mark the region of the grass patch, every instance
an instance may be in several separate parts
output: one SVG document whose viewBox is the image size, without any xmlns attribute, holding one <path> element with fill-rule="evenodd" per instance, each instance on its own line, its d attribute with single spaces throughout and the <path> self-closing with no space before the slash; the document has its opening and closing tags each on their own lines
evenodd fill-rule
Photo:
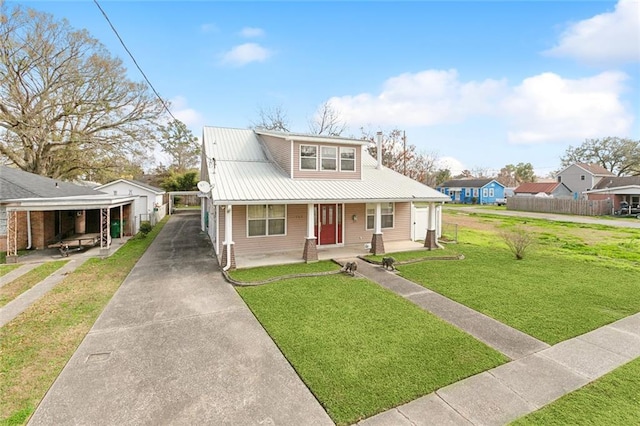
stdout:
<svg viewBox="0 0 640 426">
<path fill-rule="evenodd" d="M 0 264 L 0 277 L 1 277 L 18 268 L 22 265 L 18 264 Z"/>
<path fill-rule="evenodd" d="M 640 418 L 640 358 L 637 358 L 582 388 L 566 395 L 547 406 L 512 423 L 514 426 L 544 425 L 637 425 Z"/>
<path fill-rule="evenodd" d="M 324 272 L 335 271 L 341 269 L 341 266 L 331 261 L 321 261 L 312 263 L 300 263 L 280 265 L 249 268 L 244 269 L 230 270 L 229 274 L 232 279 L 241 282 L 254 282 L 266 280 L 271 278 L 295 274 L 302 274 Z"/>
<path fill-rule="evenodd" d="M 89 259 L 49 292 L 16 318 L 0 329 L 0 424 L 18 424 L 24 422 L 31 414 L 122 282 L 167 221 L 168 217 L 154 227 L 146 238 L 132 238 L 107 259 Z"/>
<path fill-rule="evenodd" d="M 381 262 L 382 258 L 391 256 L 398 262 L 403 262 L 416 261 L 422 259 L 427 259 L 437 257 L 454 257 L 459 255 L 459 252 L 450 246 L 445 246 L 444 249 L 436 250 L 416 250 L 400 252 L 396 252 L 382 255 L 368 255 L 364 257 L 370 261 Z"/>
<path fill-rule="evenodd" d="M 0 307 L 5 305 L 56 271 L 68 262 L 67 260 L 57 261 L 47 262 L 35 268 L 14 280 L 10 283 L 0 288 Z"/>
<path fill-rule="evenodd" d="M 288 280 L 258 287 L 237 288 L 239 293 L 335 422 L 339 424 L 349 424 L 420 397 L 448 384 L 498 365 L 506 361 L 504 356 L 411 303 L 365 279 L 335 275 Z"/>
<path fill-rule="evenodd" d="M 464 229 L 461 240 L 466 241 L 455 248 L 465 255 L 465 260 L 456 263 L 434 262 L 403 265 L 399 266 L 400 273 L 405 277 L 548 343 L 553 344 L 581 334 L 640 311 L 640 265 L 624 246 L 604 242 L 598 245 L 586 245 L 577 237 L 563 238 L 556 234 L 551 242 L 539 238 L 538 243 L 523 260 L 516 261 L 495 232 Z M 626 247 L 636 243 L 625 242 Z"/>
</svg>

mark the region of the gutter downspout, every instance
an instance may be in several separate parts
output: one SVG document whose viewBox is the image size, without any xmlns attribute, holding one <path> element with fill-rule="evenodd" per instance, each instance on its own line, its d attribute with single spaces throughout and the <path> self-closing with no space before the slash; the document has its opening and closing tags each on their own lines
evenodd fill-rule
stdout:
<svg viewBox="0 0 640 426">
<path fill-rule="evenodd" d="M 32 238 L 31 221 L 31 217 L 29 209 L 27 212 L 27 230 L 28 244 L 26 248 L 29 251 L 32 247 Z"/>
</svg>

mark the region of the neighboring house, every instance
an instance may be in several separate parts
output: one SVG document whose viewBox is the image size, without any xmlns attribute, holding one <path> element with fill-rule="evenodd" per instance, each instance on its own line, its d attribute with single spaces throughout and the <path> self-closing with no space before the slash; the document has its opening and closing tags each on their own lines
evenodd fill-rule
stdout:
<svg viewBox="0 0 640 426">
<path fill-rule="evenodd" d="M 514 190 L 514 194 L 516 197 L 529 196 L 562 198 L 569 198 L 573 196 L 572 191 L 567 186 L 562 183 L 556 182 L 547 183 L 541 182 L 528 182 L 520 185 Z"/>
<path fill-rule="evenodd" d="M 203 212 L 203 228 L 207 230 L 222 266 L 226 268 L 236 267 L 236 256 L 293 251 L 298 251 L 305 262 L 318 260 L 317 252 L 325 247 L 371 244 L 371 253 L 384 254 L 384 241 L 411 241 L 411 214 L 413 202 L 428 203 L 430 220 L 425 238 L 425 248 L 437 248 L 436 233 L 436 205 L 448 201 L 447 197 L 431 188 L 382 166 L 380 158 L 376 160 L 366 152 L 366 140 L 257 130 L 204 127 L 201 175 L 211 186 Z"/>
<path fill-rule="evenodd" d="M 583 192 L 593 189 L 603 178 L 614 177 L 615 175 L 600 165 L 596 164 L 574 163 L 561 171 L 556 175 L 557 182 L 565 184 L 569 188 L 572 193 L 573 198 L 577 199 L 581 197 Z"/>
<path fill-rule="evenodd" d="M 74 236 L 92 234 L 92 239 L 103 248 L 108 249 L 111 241 L 110 226 L 112 220 L 119 221 L 120 236 L 130 231 L 123 226 L 123 221 L 134 214 L 133 203 L 135 197 L 122 196 L 116 197 L 92 189 L 22 171 L 14 168 L 0 166 L 0 251 L 6 251 L 11 258 L 21 249 L 42 249 L 51 244 Z"/>
<path fill-rule="evenodd" d="M 137 181 L 124 179 L 119 179 L 94 188 L 97 190 L 105 192 L 116 196 L 121 195 L 138 196 L 135 204 L 136 218 L 134 225 L 133 234 L 138 233 L 141 221 L 149 221 L 153 225 L 163 218 L 167 213 L 166 191 L 162 189 Z"/>
<path fill-rule="evenodd" d="M 640 205 L 640 176 L 617 177 L 613 176 L 602 179 L 592 190 L 584 192 L 589 200 L 612 200 L 612 210 L 619 210 L 621 202 L 625 202 L 634 207 Z"/>
<path fill-rule="evenodd" d="M 489 178 L 482 179 L 462 179 L 450 180 L 442 183 L 437 188 L 440 192 L 449 196 L 451 201 L 466 204 L 495 204 L 497 199 L 501 199 L 505 198 L 505 186 L 493 179 Z"/>
</svg>

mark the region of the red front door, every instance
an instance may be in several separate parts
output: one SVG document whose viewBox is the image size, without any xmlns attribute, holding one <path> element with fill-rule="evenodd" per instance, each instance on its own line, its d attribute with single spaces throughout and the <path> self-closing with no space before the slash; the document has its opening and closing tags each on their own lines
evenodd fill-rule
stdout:
<svg viewBox="0 0 640 426">
<path fill-rule="evenodd" d="M 323 204 L 319 206 L 319 244 L 323 245 L 330 244 L 336 244 L 337 227 L 337 223 L 336 219 L 337 215 L 337 209 L 335 204 Z"/>
</svg>

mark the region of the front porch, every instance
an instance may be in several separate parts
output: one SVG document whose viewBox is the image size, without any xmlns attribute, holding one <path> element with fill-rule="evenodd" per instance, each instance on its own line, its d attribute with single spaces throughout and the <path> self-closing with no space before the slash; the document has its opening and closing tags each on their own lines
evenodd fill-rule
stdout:
<svg viewBox="0 0 640 426">
<path fill-rule="evenodd" d="M 268 253 L 259 253 L 240 255 L 235 255 L 236 268 L 247 268 L 280 264 L 301 263 L 305 262 L 301 255 L 301 250 L 296 250 Z M 337 247 L 317 247 L 318 260 L 323 260 L 353 258 L 359 256 L 365 256 L 371 254 L 369 248 L 366 248 L 364 244 L 356 244 Z M 423 242 L 407 241 L 393 241 L 385 242 L 385 249 L 387 253 L 425 249 Z"/>
</svg>

